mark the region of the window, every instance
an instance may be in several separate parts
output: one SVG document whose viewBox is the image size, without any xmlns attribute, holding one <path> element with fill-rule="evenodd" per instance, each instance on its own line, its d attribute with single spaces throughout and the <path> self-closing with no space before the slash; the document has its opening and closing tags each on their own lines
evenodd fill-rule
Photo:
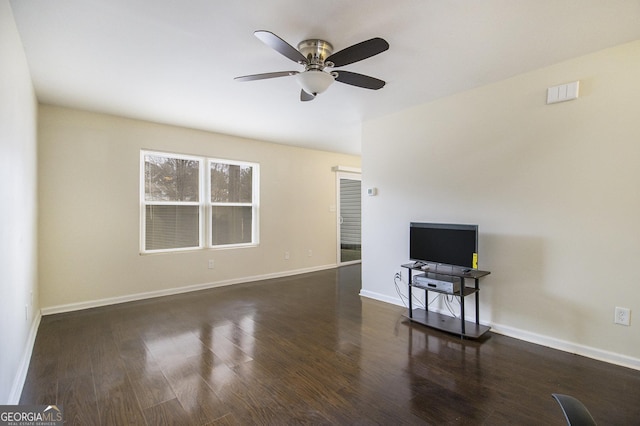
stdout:
<svg viewBox="0 0 640 426">
<path fill-rule="evenodd" d="M 259 164 L 164 153 L 141 151 L 141 251 L 145 253 L 169 251 L 253 245 L 258 244 L 258 194 Z"/>
<path fill-rule="evenodd" d="M 253 171 L 255 166 L 244 163 L 226 163 L 220 160 L 209 160 L 210 188 L 210 200 L 211 205 L 210 216 L 211 242 L 212 246 L 235 244 L 252 243 L 254 231 L 253 226 L 254 209 L 253 196 Z"/>
</svg>

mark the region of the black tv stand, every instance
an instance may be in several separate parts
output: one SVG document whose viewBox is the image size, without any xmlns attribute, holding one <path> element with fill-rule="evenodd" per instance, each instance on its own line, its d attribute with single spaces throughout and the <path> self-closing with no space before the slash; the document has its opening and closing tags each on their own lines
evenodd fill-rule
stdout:
<svg viewBox="0 0 640 426">
<path fill-rule="evenodd" d="M 429 267 L 428 272 L 436 272 L 441 280 L 449 278 L 461 281 L 460 289 L 454 293 L 439 290 L 415 283 L 413 279 L 413 271 L 424 272 L 421 265 L 414 263 L 400 265 L 408 270 L 408 320 L 454 334 L 459 335 L 463 338 L 477 339 L 491 329 L 487 326 L 481 325 L 479 321 L 479 279 L 491 273 L 475 269 L 467 270 L 457 270 L 453 268 L 444 271 Z M 455 295 L 460 297 L 460 318 L 420 308 L 414 309 L 412 305 L 412 291 L 413 287 L 425 290 L 425 301 L 428 302 L 428 292 L 432 291 L 438 293 Z M 465 321 L 465 296 L 475 294 L 475 322 Z M 474 287 L 465 286 L 465 279 L 474 279 Z"/>
</svg>

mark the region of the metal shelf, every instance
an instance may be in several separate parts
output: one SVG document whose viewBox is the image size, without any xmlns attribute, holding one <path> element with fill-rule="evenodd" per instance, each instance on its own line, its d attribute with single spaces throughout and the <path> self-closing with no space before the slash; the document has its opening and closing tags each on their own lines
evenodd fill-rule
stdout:
<svg viewBox="0 0 640 426">
<path fill-rule="evenodd" d="M 413 288 L 417 288 L 433 292 L 438 293 L 449 295 L 460 296 L 460 292 L 452 292 L 444 291 L 432 288 L 427 286 L 415 284 L 410 284 Z M 464 287 L 462 296 L 466 297 L 467 296 L 475 293 L 479 291 L 479 290 L 472 287 Z"/>
<path fill-rule="evenodd" d="M 490 272 L 473 269 L 464 271 L 457 271 L 452 268 L 450 273 L 441 270 L 435 271 L 429 268 L 430 271 L 440 275 L 452 277 L 457 277 L 461 279 L 461 286 L 459 291 L 455 292 L 444 291 L 413 283 L 413 271 L 417 271 L 424 272 L 421 268 L 415 267 L 413 263 L 401 265 L 401 266 L 408 269 L 409 279 L 408 287 L 409 293 L 409 298 L 408 319 L 414 322 L 419 323 L 432 328 L 459 335 L 463 338 L 470 338 L 477 339 L 490 330 L 490 327 L 481 325 L 479 321 L 479 279 L 490 274 Z M 459 296 L 460 302 L 460 318 L 458 318 L 425 309 L 413 309 L 412 304 L 412 288 L 420 289 L 425 291 L 425 300 L 428 296 L 428 292 L 431 291 L 436 293 Z M 465 321 L 465 297 L 473 294 L 475 295 L 475 322 Z M 472 287 L 465 285 L 465 279 L 472 279 L 475 285 Z"/>
<path fill-rule="evenodd" d="M 448 315 L 422 309 L 412 309 L 412 316 L 406 316 L 409 320 L 429 327 L 450 333 L 473 339 L 477 339 L 490 330 L 490 327 L 468 321 L 463 321 L 459 318 L 456 318 Z M 462 328 L 461 321 L 464 322 L 464 332 L 462 332 Z"/>
</svg>

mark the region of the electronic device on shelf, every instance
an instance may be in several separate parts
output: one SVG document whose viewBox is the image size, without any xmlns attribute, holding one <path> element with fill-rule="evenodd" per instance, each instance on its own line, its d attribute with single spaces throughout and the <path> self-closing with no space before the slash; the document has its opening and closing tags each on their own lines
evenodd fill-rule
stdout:
<svg viewBox="0 0 640 426">
<path fill-rule="evenodd" d="M 409 256 L 412 261 L 427 265 L 430 272 L 460 274 L 468 274 L 470 270 L 478 268 L 478 225 L 410 222 Z"/>
<path fill-rule="evenodd" d="M 415 287 L 423 288 L 429 290 L 438 290 L 436 291 L 452 294 L 459 293 L 462 280 L 460 277 L 433 273 L 421 273 L 423 274 L 413 275 L 412 282 Z"/>
</svg>

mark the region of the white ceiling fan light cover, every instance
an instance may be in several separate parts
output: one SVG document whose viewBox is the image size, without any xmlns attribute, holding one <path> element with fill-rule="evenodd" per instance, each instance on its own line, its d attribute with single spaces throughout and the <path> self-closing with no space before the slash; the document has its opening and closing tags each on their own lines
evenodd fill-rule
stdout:
<svg viewBox="0 0 640 426">
<path fill-rule="evenodd" d="M 322 70 L 307 70 L 307 71 L 297 74 L 296 79 L 298 83 L 302 88 L 307 93 L 315 96 L 325 91 L 334 81 L 334 76 Z"/>
</svg>

